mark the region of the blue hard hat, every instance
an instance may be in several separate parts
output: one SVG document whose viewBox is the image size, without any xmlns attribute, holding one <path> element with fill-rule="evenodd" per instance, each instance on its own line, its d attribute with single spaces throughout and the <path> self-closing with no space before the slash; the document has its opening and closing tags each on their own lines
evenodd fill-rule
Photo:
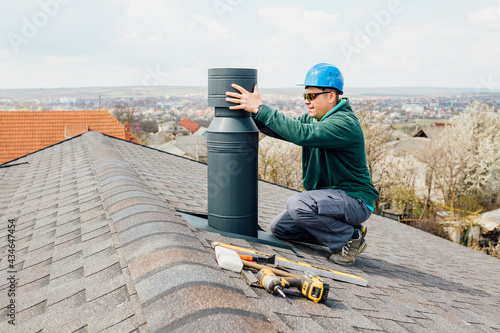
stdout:
<svg viewBox="0 0 500 333">
<path fill-rule="evenodd" d="M 306 75 L 305 80 L 303 85 L 306 86 L 326 88 L 334 88 L 340 91 L 340 94 L 344 94 L 343 93 L 344 80 L 342 74 L 338 68 L 330 64 L 324 63 L 319 63 L 311 68 Z"/>
</svg>

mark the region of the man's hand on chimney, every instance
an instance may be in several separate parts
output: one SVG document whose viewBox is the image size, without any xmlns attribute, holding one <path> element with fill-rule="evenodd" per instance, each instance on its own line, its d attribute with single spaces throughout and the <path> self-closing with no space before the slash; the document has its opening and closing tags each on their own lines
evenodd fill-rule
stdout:
<svg viewBox="0 0 500 333">
<path fill-rule="evenodd" d="M 226 92 L 226 96 L 235 97 L 233 98 L 226 97 L 226 101 L 237 104 L 237 105 L 229 107 L 229 109 L 234 110 L 245 110 L 249 112 L 256 113 L 259 111 L 259 107 L 263 104 L 261 100 L 257 85 L 254 86 L 254 92 L 252 93 L 248 91 L 244 88 L 236 84 L 231 84 L 232 87 L 240 92 L 239 94 L 234 92 Z"/>
</svg>

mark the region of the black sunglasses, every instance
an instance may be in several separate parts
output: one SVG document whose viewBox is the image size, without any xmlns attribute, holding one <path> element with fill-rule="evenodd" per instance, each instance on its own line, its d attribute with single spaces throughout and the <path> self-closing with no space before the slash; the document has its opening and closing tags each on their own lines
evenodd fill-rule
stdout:
<svg viewBox="0 0 500 333">
<path fill-rule="evenodd" d="M 330 91 L 323 91 L 325 92 L 315 93 L 311 93 L 303 94 L 303 98 L 306 100 L 311 101 L 315 99 L 318 96 L 322 94 L 326 94 L 332 92 Z"/>
</svg>

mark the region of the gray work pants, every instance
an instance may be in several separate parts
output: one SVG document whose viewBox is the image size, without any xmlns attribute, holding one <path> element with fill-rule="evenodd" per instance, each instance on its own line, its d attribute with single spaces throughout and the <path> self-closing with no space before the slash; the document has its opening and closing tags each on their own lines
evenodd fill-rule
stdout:
<svg viewBox="0 0 500 333">
<path fill-rule="evenodd" d="M 371 213 L 362 200 L 351 197 L 341 190 L 323 189 L 303 192 L 294 195 L 289 198 L 287 202 L 287 209 L 273 219 L 270 227 L 272 234 L 278 238 L 286 240 L 292 240 L 323 245 L 329 247 L 332 252 L 337 252 L 341 250 L 353 236 L 354 228 L 360 228 L 362 223 L 370 217 Z"/>
</svg>

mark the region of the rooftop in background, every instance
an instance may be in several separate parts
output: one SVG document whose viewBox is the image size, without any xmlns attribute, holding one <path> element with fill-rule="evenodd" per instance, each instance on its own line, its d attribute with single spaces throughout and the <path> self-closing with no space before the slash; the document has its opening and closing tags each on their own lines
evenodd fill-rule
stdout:
<svg viewBox="0 0 500 333">
<path fill-rule="evenodd" d="M 439 125 L 441 126 L 436 126 L 423 128 L 419 130 L 416 134 L 413 135 L 414 138 L 427 138 L 431 140 L 438 140 L 441 134 L 444 130 L 446 126 Z"/>
<path fill-rule="evenodd" d="M 292 250 L 272 247 L 193 228 L 177 212 L 207 215 L 207 165 L 94 132 L 88 132 L 2 166 L 0 172 L 0 276 L 6 276 L 9 265 L 7 241 L 9 219 L 15 219 L 16 317 L 16 332 L 242 332 L 498 332 L 500 328 L 499 260 L 406 225 L 374 214 L 366 223 L 368 248 L 357 258 L 355 266 L 347 268 L 328 262 L 326 248 L 292 243 Z M 325 279 L 331 286 L 326 303 L 317 304 L 290 291 L 286 299 L 246 285 L 239 274 L 219 269 L 211 241 L 219 241 L 360 276 L 368 281 L 367 287 Z M 286 207 L 287 198 L 296 192 L 281 186 L 259 181 L 259 225 L 268 232 L 271 219 Z M 0 332 L 7 332 L 8 282 L 0 282 Z"/>
<path fill-rule="evenodd" d="M 192 133 L 195 133 L 199 128 L 200 127 L 198 123 L 194 123 L 189 120 L 189 119 L 186 118 L 179 122 L 179 125 L 183 126 L 187 129 Z"/>
<path fill-rule="evenodd" d="M 129 129 L 118 121 L 106 110 L 99 111 L 0 111 L 0 164 L 4 163 L 78 135 L 88 131 L 94 131 L 136 143 L 140 143 L 131 133 Z"/>
</svg>

